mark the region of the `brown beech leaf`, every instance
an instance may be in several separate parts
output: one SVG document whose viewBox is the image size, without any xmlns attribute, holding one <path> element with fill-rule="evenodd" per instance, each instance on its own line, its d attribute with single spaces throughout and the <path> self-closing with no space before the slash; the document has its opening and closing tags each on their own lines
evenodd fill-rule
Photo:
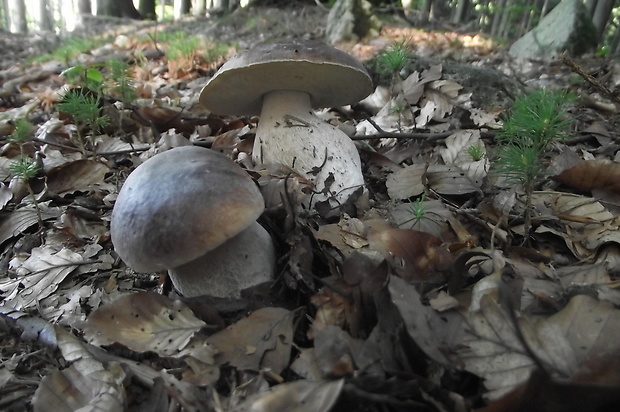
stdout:
<svg viewBox="0 0 620 412">
<path fill-rule="evenodd" d="M 96 184 L 101 183 L 109 169 L 107 166 L 97 161 L 88 159 L 80 159 L 57 167 L 50 170 L 47 175 L 49 190 L 57 194 L 70 193 L 81 190 L 85 190 Z"/>
<path fill-rule="evenodd" d="M 620 163 L 607 160 L 587 160 L 581 162 L 574 166 L 563 171 L 558 175 L 553 177 L 553 179 L 566 185 L 582 191 L 588 192 L 597 189 L 601 189 L 620 194 Z"/>
<path fill-rule="evenodd" d="M 387 291 L 389 298 L 400 314 L 409 335 L 424 353 L 437 362 L 445 366 L 454 366 L 453 357 L 462 338 L 463 330 L 462 317 L 454 311 L 445 312 L 441 314 L 430 306 L 425 305 L 422 301 L 422 297 L 413 285 L 406 283 L 398 277 L 391 277 L 389 281 Z"/>
<path fill-rule="evenodd" d="M 253 370 L 257 371 L 262 368 L 271 368 L 275 373 L 279 373 L 288 366 L 291 351 L 293 336 L 293 313 L 283 308 L 271 307 L 265 307 L 255 311 L 247 317 L 209 337 L 206 341 L 220 351 L 216 357 L 216 361 L 218 365 L 228 363 L 242 370 Z"/>
<path fill-rule="evenodd" d="M 293 382 L 280 384 L 273 387 L 266 392 L 254 395 L 246 399 L 243 403 L 229 410 L 232 412 L 262 412 L 285 411 L 303 412 L 326 411 L 330 410 L 338 398 L 344 386 L 344 379 L 338 380 L 320 380 L 316 381 L 300 380 Z"/>
<path fill-rule="evenodd" d="M 126 295 L 109 304 L 102 306 L 90 314 L 85 324 L 84 332 L 89 342 L 98 345 L 106 345 L 118 342 L 137 352 L 151 351 L 164 356 L 173 356 L 181 351 L 188 343 L 192 336 L 206 324 L 194 316 L 190 309 L 179 300 L 175 300 L 153 293 L 142 292 Z"/>
<path fill-rule="evenodd" d="M 448 270 L 452 267 L 452 255 L 442 244 L 441 239 L 428 233 L 410 229 L 388 229 L 368 234 L 368 240 L 371 247 L 380 252 L 398 274 L 407 280 L 428 280 L 431 275 Z"/>
</svg>

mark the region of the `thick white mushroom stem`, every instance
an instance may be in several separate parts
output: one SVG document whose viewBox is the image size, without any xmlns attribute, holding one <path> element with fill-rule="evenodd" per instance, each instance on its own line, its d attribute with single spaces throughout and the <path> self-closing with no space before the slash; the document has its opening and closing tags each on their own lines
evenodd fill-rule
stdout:
<svg viewBox="0 0 620 412">
<path fill-rule="evenodd" d="M 257 163 L 279 163 L 292 167 L 314 182 L 316 192 L 324 191 L 326 181 L 330 181 L 330 175 L 333 175 L 333 182 L 329 187 L 327 194 L 314 195 L 310 198 L 312 203 L 329 199 L 334 205 L 345 202 L 353 192 L 364 185 L 359 154 L 354 142 L 342 131 L 317 117 L 312 108 L 309 94 L 295 91 L 272 91 L 263 96 L 263 104 L 253 150 L 253 160 Z"/>
</svg>

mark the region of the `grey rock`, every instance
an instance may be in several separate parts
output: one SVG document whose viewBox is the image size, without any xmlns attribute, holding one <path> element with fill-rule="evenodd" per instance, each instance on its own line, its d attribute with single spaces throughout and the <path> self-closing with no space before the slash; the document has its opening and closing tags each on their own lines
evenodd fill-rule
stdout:
<svg viewBox="0 0 620 412">
<path fill-rule="evenodd" d="M 596 30 L 585 6 L 581 0 L 563 0 L 544 17 L 537 26 L 514 43 L 508 51 L 511 56 L 524 58 L 551 57 L 567 50 L 573 56 L 580 55 L 593 49 L 597 44 L 597 37 Z"/>
</svg>

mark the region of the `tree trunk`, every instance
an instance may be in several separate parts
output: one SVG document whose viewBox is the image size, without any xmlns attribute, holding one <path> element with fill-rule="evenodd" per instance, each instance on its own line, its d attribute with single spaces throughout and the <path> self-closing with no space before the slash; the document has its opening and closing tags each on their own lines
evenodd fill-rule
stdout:
<svg viewBox="0 0 620 412">
<path fill-rule="evenodd" d="M 500 37 L 508 37 L 509 31 L 509 25 L 510 17 L 514 4 L 514 0 L 505 0 L 505 6 L 501 12 L 501 17 L 498 29 L 497 36 Z"/>
<path fill-rule="evenodd" d="M 430 21 L 431 17 L 431 11 L 433 3 L 433 0 L 423 0 L 422 9 L 421 7 L 420 16 L 421 23 L 427 23 Z"/>
<path fill-rule="evenodd" d="M 615 32 L 611 41 L 610 49 L 611 51 L 612 56 L 617 57 L 620 53 L 620 27 L 616 26 Z"/>
<path fill-rule="evenodd" d="M 8 16 L 7 9 L 8 9 L 7 4 L 7 0 L 0 0 L 0 29 L 3 29 L 8 30 L 9 26 Z"/>
<path fill-rule="evenodd" d="M 155 0 L 140 0 L 139 3 L 139 13 L 147 19 L 153 20 L 157 20 L 156 8 L 155 4 Z"/>
<path fill-rule="evenodd" d="M 36 20 L 37 24 L 37 29 L 41 31 L 54 31 L 53 24 L 53 20 L 51 11 L 52 11 L 48 4 L 48 0 L 38 0 L 38 15 Z"/>
<path fill-rule="evenodd" d="M 207 1 L 205 0 L 193 0 L 192 5 L 192 13 L 193 15 L 198 17 L 205 16 L 206 12 L 206 5 Z"/>
<path fill-rule="evenodd" d="M 490 31 L 491 36 L 496 37 L 497 37 L 499 32 L 501 19 L 504 11 L 506 7 L 506 0 L 499 0 L 498 4 L 497 5 L 497 9 L 493 16 L 491 27 L 491 33 Z"/>
<path fill-rule="evenodd" d="M 540 13 L 539 21 L 541 19 L 549 12 L 550 8 L 550 0 L 544 0 Z"/>
<path fill-rule="evenodd" d="M 135 19 L 142 19 L 142 17 L 139 13 L 134 6 L 132 1 L 128 0 L 98 0 L 97 5 L 97 15 L 100 15 L 116 17 L 125 17 Z"/>
<path fill-rule="evenodd" d="M 174 16 L 175 20 L 179 19 L 183 16 L 189 14 L 190 10 L 191 4 L 190 0 L 174 0 L 173 5 L 174 12 Z"/>
<path fill-rule="evenodd" d="M 595 27 L 596 27 L 599 38 L 602 38 L 606 26 L 610 18 L 611 14 L 614 4 L 614 0 L 598 0 L 596 4 L 592 18 Z"/>
<path fill-rule="evenodd" d="M 13 33 L 26 33 L 28 29 L 27 26 L 25 0 L 9 0 L 8 3 L 7 13 L 9 22 L 9 31 Z"/>
<path fill-rule="evenodd" d="M 81 14 L 91 15 L 92 13 L 92 7 L 91 0 L 78 0 L 78 12 Z"/>
<path fill-rule="evenodd" d="M 470 0 L 458 0 L 456 8 L 452 18 L 452 24 L 462 24 L 466 20 L 467 14 L 469 10 L 469 6 Z"/>
</svg>

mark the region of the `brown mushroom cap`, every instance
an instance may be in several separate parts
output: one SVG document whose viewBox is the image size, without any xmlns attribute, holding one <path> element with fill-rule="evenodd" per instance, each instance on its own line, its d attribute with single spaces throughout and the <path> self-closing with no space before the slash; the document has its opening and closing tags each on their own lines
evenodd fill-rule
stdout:
<svg viewBox="0 0 620 412">
<path fill-rule="evenodd" d="M 264 200 L 259 190 L 249 176 L 239 166 L 223 155 L 209 149 L 192 146 L 186 146 L 173 149 L 157 155 L 137 167 L 126 180 L 116 200 L 111 219 L 111 237 L 116 250 L 122 259 L 135 270 L 147 272 L 163 270 L 178 266 L 193 260 L 222 244 L 252 224 L 264 210 Z"/>
<path fill-rule="evenodd" d="M 218 114 L 259 115 L 261 110 L 262 97 L 265 93 L 276 90 L 290 90 L 310 93 L 312 107 L 316 108 L 340 106 L 357 102 L 372 92 L 372 82 L 367 72 L 361 63 L 350 55 L 318 41 L 310 40 L 295 40 L 282 43 L 263 44 L 236 55 L 226 62 L 206 85 L 200 95 L 200 103 L 209 110 Z"/>
</svg>

